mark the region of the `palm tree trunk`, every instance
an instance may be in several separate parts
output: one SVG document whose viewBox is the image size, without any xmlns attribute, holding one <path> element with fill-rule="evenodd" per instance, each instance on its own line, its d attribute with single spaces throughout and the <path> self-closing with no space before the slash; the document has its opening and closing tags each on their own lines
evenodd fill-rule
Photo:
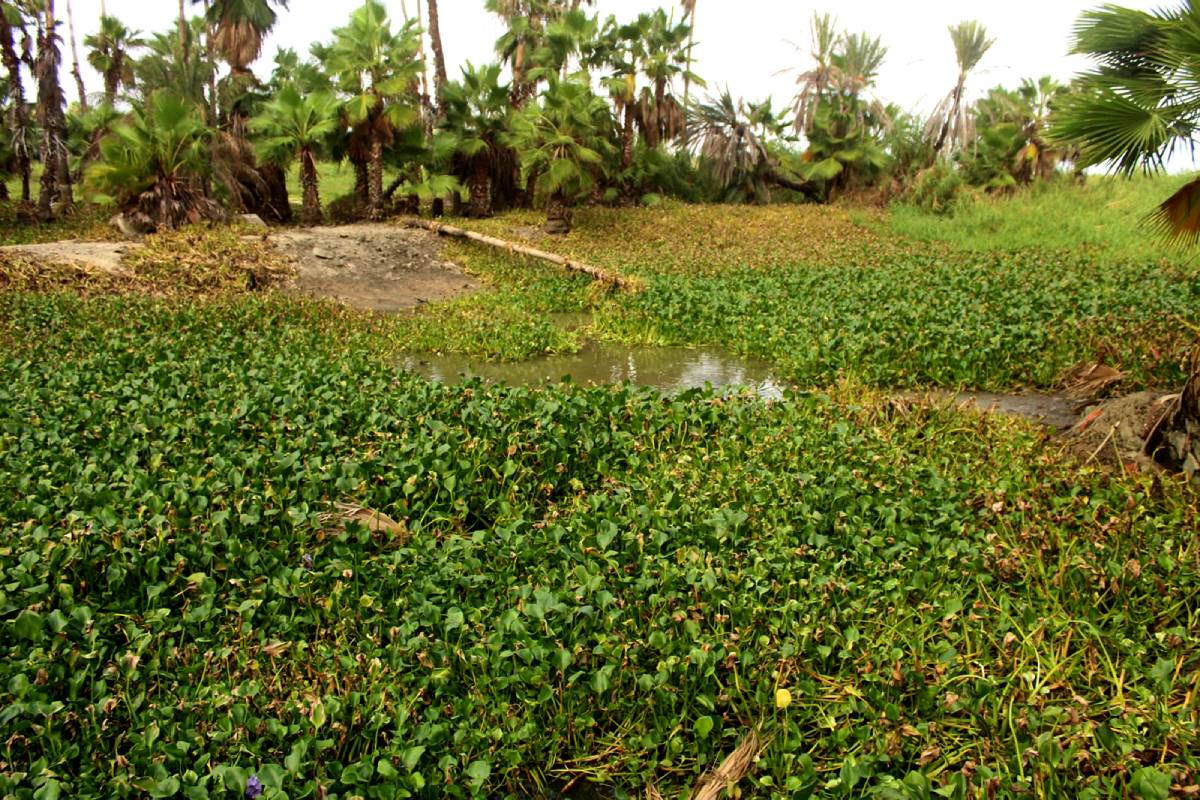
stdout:
<svg viewBox="0 0 1200 800">
<path fill-rule="evenodd" d="M 218 102 L 216 80 L 216 68 L 209 70 L 208 83 L 209 81 L 208 123 L 210 127 L 216 127 L 218 123 Z M 210 0 L 204 0 L 204 14 L 206 22 L 205 37 L 205 46 L 206 54 L 210 64 L 215 61 L 214 48 L 214 28 L 211 22 L 207 22 L 210 9 Z"/>
<path fill-rule="evenodd" d="M 306 148 L 301 150 L 300 157 L 301 181 L 303 190 L 302 211 L 302 222 L 306 225 L 319 225 L 322 217 L 318 184 L 318 176 L 315 159 L 311 150 Z"/>
<path fill-rule="evenodd" d="M 690 78 L 692 63 L 692 55 L 694 44 L 695 16 L 695 2 L 693 2 L 688 13 L 688 22 L 690 23 L 688 41 L 688 47 L 685 66 L 684 81 L 684 105 L 683 145 L 686 149 L 690 141 L 689 128 L 690 96 Z"/>
<path fill-rule="evenodd" d="M 651 149 L 657 150 L 662 138 L 663 128 L 663 114 L 665 99 L 665 80 L 658 78 L 655 84 L 655 106 L 652 113 L 652 118 L 653 124 L 649 126 L 652 130 L 652 135 L 651 139 L 648 143 Z"/>
<path fill-rule="evenodd" d="M 368 166 L 366 161 L 355 161 L 351 160 L 355 171 L 355 195 L 359 203 L 364 207 L 369 205 L 370 199 L 369 185 L 370 179 Z"/>
<path fill-rule="evenodd" d="M 942 125 L 937 139 L 934 145 L 935 156 L 941 153 L 944 146 L 954 120 L 958 115 L 965 86 L 966 75 L 960 72 L 960 76 L 955 88 L 950 109 Z"/>
<path fill-rule="evenodd" d="M 384 219 L 383 185 L 382 181 L 383 173 L 383 144 L 379 136 L 372 134 L 370 157 L 368 168 L 369 176 L 368 190 L 369 194 L 369 217 L 374 220 Z"/>
<path fill-rule="evenodd" d="M 473 161 L 469 184 L 470 197 L 469 202 L 469 215 L 473 217 L 486 217 L 491 216 L 492 212 L 490 181 L 491 165 L 487 157 L 476 157 Z"/>
<path fill-rule="evenodd" d="M 189 44 L 190 34 L 186 17 L 185 0 L 178 0 L 178 32 L 181 51 L 184 63 L 190 60 Z"/>
<path fill-rule="evenodd" d="M 83 80 L 81 75 L 79 57 L 73 21 L 73 12 L 71 0 L 67 0 L 67 11 L 68 27 L 73 61 L 72 72 L 78 93 L 80 108 L 85 114 L 88 110 L 87 96 Z"/>
<path fill-rule="evenodd" d="M 440 26 L 438 0 L 428 0 L 429 33 L 434 60 L 435 95 L 438 107 L 438 113 L 441 114 L 442 102 L 442 90 L 447 78 L 447 74 L 443 46 L 440 34 Z"/>
<path fill-rule="evenodd" d="M 31 198 L 31 159 L 29 151 L 28 136 L 29 123 L 23 83 L 21 77 L 21 62 L 15 48 L 12 28 L 4 14 L 0 14 L 0 56 L 8 73 L 10 97 L 12 101 L 9 111 L 10 117 L 9 123 L 12 131 L 15 166 L 22 183 L 22 203 L 29 203 Z"/>
<path fill-rule="evenodd" d="M 512 59 L 512 71 L 513 77 L 510 92 L 510 104 L 515 108 L 519 109 L 524 105 L 525 99 L 524 77 L 525 73 L 525 41 L 519 41 Z"/>
<path fill-rule="evenodd" d="M 120 78 L 119 68 L 115 67 L 107 71 L 103 76 L 104 84 L 105 104 L 110 106 L 114 105 Z M 118 57 L 114 56 L 114 60 Z"/>
<path fill-rule="evenodd" d="M 44 0 L 44 28 L 41 32 L 37 62 L 38 100 L 43 131 L 42 146 L 43 171 L 38 204 L 40 216 L 44 219 L 52 219 L 56 203 L 67 209 L 72 203 L 70 180 L 65 147 L 65 119 L 63 109 L 64 99 L 59 79 L 60 56 L 55 36 L 56 25 L 53 0 Z"/>
<path fill-rule="evenodd" d="M 573 215 L 573 211 L 566 197 L 560 192 L 556 192 L 548 198 L 546 209 L 547 220 L 544 229 L 546 233 L 555 234 L 566 234 L 570 232 Z"/>
<path fill-rule="evenodd" d="M 628 169 L 632 165 L 634 146 L 634 121 L 635 114 L 633 102 L 626 102 L 624 109 L 624 116 L 622 136 L 622 170 Z"/>
</svg>

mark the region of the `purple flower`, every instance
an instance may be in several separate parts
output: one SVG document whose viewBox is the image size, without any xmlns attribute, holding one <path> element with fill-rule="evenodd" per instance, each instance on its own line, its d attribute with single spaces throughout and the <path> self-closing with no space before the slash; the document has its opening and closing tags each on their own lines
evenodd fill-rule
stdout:
<svg viewBox="0 0 1200 800">
<path fill-rule="evenodd" d="M 310 553 L 306 553 L 302 555 L 302 561 L 305 569 L 311 571 L 313 570 L 313 557 Z"/>
<path fill-rule="evenodd" d="M 245 795 L 251 800 L 258 797 L 263 794 L 264 788 L 262 782 L 256 775 L 252 775 L 247 781 Z"/>
</svg>

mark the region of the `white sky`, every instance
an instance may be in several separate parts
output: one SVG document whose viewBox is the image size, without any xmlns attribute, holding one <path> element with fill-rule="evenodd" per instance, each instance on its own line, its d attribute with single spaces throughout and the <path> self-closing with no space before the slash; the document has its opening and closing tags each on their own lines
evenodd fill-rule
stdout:
<svg viewBox="0 0 1200 800">
<path fill-rule="evenodd" d="M 981 21 L 996 41 L 967 87 L 972 98 L 998 83 L 1014 87 L 1021 78 L 1050 74 L 1064 81 L 1087 66 L 1087 60 L 1067 55 L 1070 33 L 1080 12 L 1100 5 L 1102 0 L 924 0 L 913 3 L 887 0 L 697 0 L 695 68 L 711 89 L 728 85 L 734 95 L 756 100 L 772 94 L 779 109 L 794 95 L 794 74 L 779 74 L 785 69 L 808 66 L 809 21 L 813 12 L 834 12 L 841 27 L 880 36 L 889 50 L 878 83 L 878 95 L 907 109 L 927 113 L 953 85 L 956 68 L 947 26 L 969 18 Z M 502 31 L 498 18 L 484 10 L 483 0 L 440 0 L 441 31 L 451 78 L 468 58 L 477 64 L 493 59 L 492 45 Z M 345 22 L 357 0 L 291 0 L 255 69 L 265 76 L 277 47 L 291 47 L 305 55 L 311 42 L 329 40 L 331 30 Z M 143 32 L 160 31 L 172 25 L 177 13 L 176 0 L 105 0 L 108 12 Z M 599 0 L 593 10 L 625 19 L 660 6 L 681 15 L 678 0 Z M 79 40 L 96 28 L 102 0 L 72 0 L 76 19 L 76 35 Z M 404 6 L 414 15 L 418 0 L 383 0 L 395 18 L 401 19 Z M 1165 0 L 1121 0 L 1121 5 L 1149 9 L 1161 6 Z M 84 63 L 84 78 L 89 92 L 98 92 L 102 84 Z M 73 101 L 74 85 L 67 79 L 63 87 Z M 67 0 L 58 0 L 59 15 L 64 13 Z"/>
</svg>

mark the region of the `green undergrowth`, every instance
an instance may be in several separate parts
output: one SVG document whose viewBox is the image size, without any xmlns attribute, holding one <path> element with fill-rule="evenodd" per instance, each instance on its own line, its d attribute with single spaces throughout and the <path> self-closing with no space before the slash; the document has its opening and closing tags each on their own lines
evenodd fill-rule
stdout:
<svg viewBox="0 0 1200 800">
<path fill-rule="evenodd" d="M 1151 262 L 1180 265 L 1194 264 L 1195 258 L 1190 249 L 1167 242 L 1145 223 L 1155 208 L 1194 176 L 1166 175 L 1128 179 L 1105 176 L 1090 176 L 1082 185 L 1067 179 L 1036 185 L 1011 195 L 980 199 L 963 205 L 950 215 L 939 215 L 904 205 L 895 205 L 886 216 L 873 218 L 883 236 L 889 233 L 929 245 L 948 245 L 963 251 L 1010 251 L 1025 250 L 1086 253 L 1128 262 Z"/>
<path fill-rule="evenodd" d="M 613 338 L 659 344 L 723 344 L 741 354 L 767 359 L 777 364 L 783 377 L 807 386 L 823 386 L 845 377 L 880 387 L 936 386 L 1004 390 L 1053 387 L 1062 373 L 1080 362 L 1100 360 L 1129 372 L 1129 386 L 1171 386 L 1182 382 L 1195 336 L 1190 326 L 1200 322 L 1200 275 L 1151 264 L 1117 264 L 1080 255 L 1049 259 L 1036 254 L 952 255 L 929 258 L 912 256 L 882 265 L 863 264 L 828 267 L 794 265 L 701 278 L 666 276 L 651 280 L 645 293 L 619 298 L 601 309 L 595 327 Z"/>
<path fill-rule="evenodd" d="M 399 316 L 385 325 L 396 348 L 409 351 L 465 353 L 480 358 L 503 360 L 520 360 L 550 354 L 576 352 L 580 345 L 579 334 L 555 323 L 554 315 L 560 313 L 578 314 L 588 310 L 598 296 L 589 277 L 565 273 L 559 268 L 540 262 L 510 257 L 464 244 L 453 243 L 447 246 L 446 257 L 462 264 L 485 285 L 480 291 L 406 315 Z"/>
<path fill-rule="evenodd" d="M 18 203 L 11 201 L 0 201 L 0 246 L 42 243 L 70 239 L 85 241 L 104 241 L 121 239 L 121 235 L 107 223 L 111 214 L 91 206 L 80 204 L 71 215 L 48 222 L 41 222 L 31 217 L 32 212 L 19 214 Z"/>
<path fill-rule="evenodd" d="M 1022 425 L 943 409 L 911 410 L 847 386 L 774 404 L 695 391 L 672 397 L 630 387 L 521 389 L 430 384 L 388 366 L 389 327 L 328 305 L 254 296 L 183 305 L 148 299 L 11 293 L 0 296 L 0 654 L 0 797 L 241 797 L 254 774 L 272 798 L 549 797 L 564 786 L 604 785 L 619 798 L 656 790 L 677 797 L 755 728 L 764 747 L 742 785 L 749 797 L 1158 797 L 1144 787 L 1193 785 L 1197 764 L 1197 525 L 1195 491 L 1169 480 L 1082 469 Z M 387 513 L 400 526 L 377 532 L 330 516 L 336 501 Z"/>
<path fill-rule="evenodd" d="M 596 304 L 596 335 L 626 342 L 671 345 L 717 345 L 776 364 L 781 377 L 805 386 L 825 386 L 844 378 L 879 387 L 939 386 L 998 390 L 1051 389 L 1065 371 L 1083 362 L 1101 361 L 1128 372 L 1127 387 L 1174 386 L 1182 380 L 1200 316 L 1200 270 L 1195 265 L 1127 259 L 1108 251 L 1055 252 L 1023 246 L 1014 238 L 1012 252 L 971 252 L 946 243 L 924 244 L 881 231 L 875 214 L 812 206 L 767 207 L 670 206 L 653 209 L 582 209 L 573 233 L 563 238 L 536 237 L 535 217 L 523 212 L 467 224 L 647 280 L 645 292 L 611 294 Z M 512 288 L 530 266 L 528 260 L 477 249 L 459 250 L 461 263 L 493 272 L 507 262 L 498 283 Z"/>
</svg>

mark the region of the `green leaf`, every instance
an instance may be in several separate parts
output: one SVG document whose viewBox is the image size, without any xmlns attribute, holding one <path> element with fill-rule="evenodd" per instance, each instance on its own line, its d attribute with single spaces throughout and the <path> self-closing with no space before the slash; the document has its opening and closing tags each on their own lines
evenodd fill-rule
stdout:
<svg viewBox="0 0 1200 800">
<path fill-rule="evenodd" d="M 466 775 L 470 778 L 473 786 L 477 789 L 481 787 L 491 774 L 491 762 L 484 760 L 475 760 L 468 765 L 465 771 Z"/>
<path fill-rule="evenodd" d="M 423 746 L 414 746 L 405 750 L 402 754 L 402 760 L 406 770 L 411 773 L 415 770 L 418 763 L 427 749 Z"/>
<path fill-rule="evenodd" d="M 697 718 L 693 725 L 694 732 L 697 738 L 704 739 L 708 737 L 714 726 L 714 721 L 712 716 L 705 715 Z"/>
<path fill-rule="evenodd" d="M 318 700 L 313 703 L 310 717 L 314 730 L 318 730 L 323 727 L 326 721 L 326 711 L 322 701 Z"/>
<path fill-rule="evenodd" d="M 16 619 L 14 625 L 17 636 L 35 642 L 40 642 L 43 637 L 43 619 L 38 613 L 28 610 L 23 610 Z"/>
<path fill-rule="evenodd" d="M 1170 794 L 1171 780 L 1170 776 L 1152 767 L 1142 767 L 1135 772 L 1130 783 L 1130 789 L 1139 800 L 1169 800 Z"/>
</svg>

